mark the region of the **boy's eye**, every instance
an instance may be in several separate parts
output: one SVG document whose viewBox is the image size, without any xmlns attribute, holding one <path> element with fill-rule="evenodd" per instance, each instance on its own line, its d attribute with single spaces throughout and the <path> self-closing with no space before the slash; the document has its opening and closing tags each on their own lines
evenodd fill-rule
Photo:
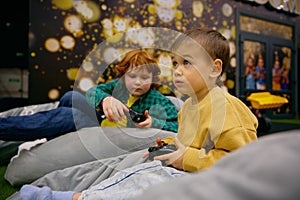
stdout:
<svg viewBox="0 0 300 200">
<path fill-rule="evenodd" d="M 174 60 L 172 64 L 174 69 L 176 69 L 178 67 L 178 63 L 175 61 Z"/>
<path fill-rule="evenodd" d="M 184 61 L 184 65 L 191 65 L 191 63 L 189 61 L 185 60 Z"/>
<path fill-rule="evenodd" d="M 133 74 L 128 74 L 128 77 L 133 78 L 137 77 Z"/>
<path fill-rule="evenodd" d="M 149 79 L 151 77 L 147 76 L 143 76 L 142 79 L 145 80 Z"/>
</svg>

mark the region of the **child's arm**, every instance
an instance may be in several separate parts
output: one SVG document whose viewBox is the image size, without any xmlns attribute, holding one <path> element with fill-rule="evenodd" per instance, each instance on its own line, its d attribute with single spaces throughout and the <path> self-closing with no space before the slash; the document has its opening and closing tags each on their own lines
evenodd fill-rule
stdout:
<svg viewBox="0 0 300 200">
<path fill-rule="evenodd" d="M 177 133 L 178 129 L 178 123 L 177 118 L 173 118 L 169 117 L 169 120 L 167 117 L 166 121 L 164 118 L 163 120 L 153 117 L 152 118 L 152 123 L 151 127 L 153 128 L 157 128 L 165 130 L 170 131 Z"/>
<path fill-rule="evenodd" d="M 89 104 L 94 108 L 98 108 L 102 109 L 101 102 L 107 97 L 111 96 L 114 89 L 118 81 L 119 80 L 116 80 L 103 84 L 98 85 L 91 88 L 86 92 L 86 99 Z"/>
<path fill-rule="evenodd" d="M 151 127 L 165 130 L 170 131 L 177 133 L 178 129 L 178 112 L 174 104 L 169 100 L 166 97 L 162 96 L 164 97 L 158 99 L 157 102 L 158 105 L 153 105 L 149 111 L 149 115 L 150 115 L 152 119 L 152 122 Z"/>
<path fill-rule="evenodd" d="M 124 112 L 129 112 L 129 109 L 121 102 L 117 99 L 113 97 L 107 97 L 102 100 L 102 109 L 104 113 L 108 120 L 113 121 L 117 121 L 122 120 L 125 115 Z"/>
<path fill-rule="evenodd" d="M 171 153 L 159 156 L 154 157 L 154 160 L 160 160 L 165 161 L 166 166 L 167 165 L 171 165 L 175 168 L 181 170 L 183 169 L 183 158 L 186 148 L 178 139 L 176 136 L 174 139 L 174 143 L 176 146 L 177 150 Z"/>
<path fill-rule="evenodd" d="M 191 147 L 187 147 L 183 159 L 183 169 L 186 171 L 192 171 L 190 172 L 206 169 L 212 166 L 218 160 L 229 153 L 257 139 L 256 133 L 255 131 L 247 130 L 242 127 L 238 127 L 240 128 L 235 128 L 226 132 L 223 132 L 218 139 L 215 145 L 212 149 L 205 150 L 204 148 L 199 149 Z"/>
<path fill-rule="evenodd" d="M 174 144 L 174 140 L 175 140 L 174 136 L 168 136 L 163 140 L 162 141 L 160 137 L 157 137 L 156 142 L 156 146 L 160 147 L 161 146 L 164 144 Z M 149 150 L 145 152 L 142 156 L 142 158 L 147 158 L 145 157 L 149 156 L 149 152 L 150 154 Z"/>
</svg>

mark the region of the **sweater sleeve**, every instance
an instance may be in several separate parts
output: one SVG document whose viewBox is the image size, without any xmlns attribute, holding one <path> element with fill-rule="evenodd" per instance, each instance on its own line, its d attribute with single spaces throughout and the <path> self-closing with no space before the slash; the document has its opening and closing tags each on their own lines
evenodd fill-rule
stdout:
<svg viewBox="0 0 300 200">
<path fill-rule="evenodd" d="M 114 80 L 114 81 L 109 82 L 95 86 L 89 89 L 86 94 L 86 99 L 89 105 L 90 105 L 94 108 L 98 108 L 102 109 L 101 103 L 103 99 L 107 97 L 112 95 L 113 90 L 118 80 Z"/>
<path fill-rule="evenodd" d="M 204 148 L 199 149 L 191 147 L 187 147 L 187 148 L 184 154 L 183 161 L 183 170 L 192 172 L 197 171 L 209 168 L 217 162 L 221 158 L 227 154 L 257 139 L 256 132 L 252 130 L 247 130 L 243 127 L 239 127 L 222 133 L 215 145 L 208 153 Z"/>
<path fill-rule="evenodd" d="M 165 130 L 171 131 L 177 133 L 178 123 L 176 118 L 171 120 L 161 120 L 153 117 L 152 120 L 152 126 L 150 127 L 155 128 L 157 128 L 161 129 L 161 128 Z"/>
</svg>

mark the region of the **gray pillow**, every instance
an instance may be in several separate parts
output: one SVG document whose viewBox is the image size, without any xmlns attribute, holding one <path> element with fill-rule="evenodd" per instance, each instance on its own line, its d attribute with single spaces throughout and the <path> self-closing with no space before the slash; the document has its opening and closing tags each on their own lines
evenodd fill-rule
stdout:
<svg viewBox="0 0 300 200">
<path fill-rule="evenodd" d="M 34 105 L 30 105 L 22 107 L 13 108 L 6 111 L 0 113 L 0 117 L 3 118 L 10 116 L 22 116 L 34 114 L 34 113 L 47 110 L 53 109 L 57 107 L 59 103 L 58 101 L 51 103 L 47 103 Z M 24 142 L 22 141 L 4 141 L 0 140 L 0 166 L 5 165 L 7 165 L 12 157 L 16 154 L 18 150 L 18 146 Z"/>
<path fill-rule="evenodd" d="M 89 128 L 85 128 L 60 136 L 40 145 L 36 146 L 29 150 L 22 150 L 18 157 L 14 157 L 9 164 L 4 177 L 12 186 L 19 186 L 28 183 L 30 183 L 40 177 L 52 171 L 100 159 L 122 155 L 127 153 L 144 149 L 146 151 L 148 147 L 154 145 L 157 137 L 175 136 L 176 133 L 159 129 L 147 128 L 125 128 L 103 127 L 91 127 Z"/>
</svg>

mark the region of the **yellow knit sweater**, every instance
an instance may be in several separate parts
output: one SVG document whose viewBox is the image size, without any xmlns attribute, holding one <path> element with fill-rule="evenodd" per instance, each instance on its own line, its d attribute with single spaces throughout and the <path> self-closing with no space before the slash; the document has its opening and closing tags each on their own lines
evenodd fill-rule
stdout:
<svg viewBox="0 0 300 200">
<path fill-rule="evenodd" d="M 237 98 L 224 91 L 218 87 L 214 87 L 202 101 L 196 104 L 192 104 L 191 98 L 187 99 L 178 116 L 178 132 L 177 136 L 181 143 L 182 143 L 187 147 L 183 159 L 183 170 L 192 172 L 206 169 L 210 167 L 219 159 L 230 152 L 239 148 L 252 141 L 257 139 L 256 130 L 258 123 L 256 118 L 247 106 Z M 163 140 L 168 143 L 174 143 L 174 138 L 168 137 Z"/>
</svg>

